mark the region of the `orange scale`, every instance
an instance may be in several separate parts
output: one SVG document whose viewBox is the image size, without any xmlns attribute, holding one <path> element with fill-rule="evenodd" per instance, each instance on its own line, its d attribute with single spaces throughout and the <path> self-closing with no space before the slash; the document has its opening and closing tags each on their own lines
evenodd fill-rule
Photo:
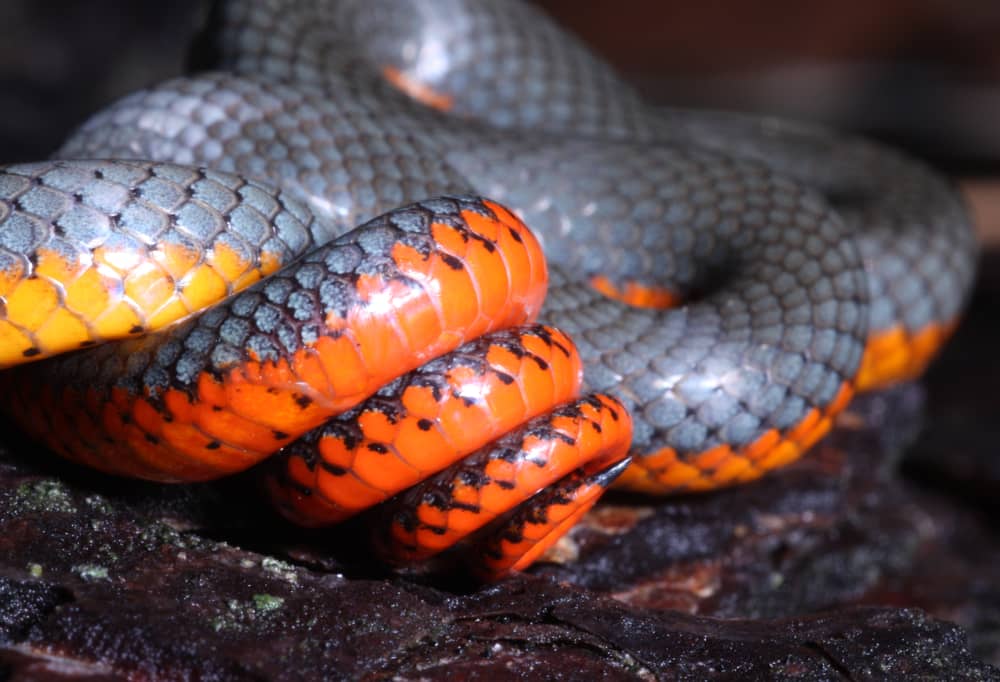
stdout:
<svg viewBox="0 0 1000 682">
<path fill-rule="evenodd" d="M 387 415 L 381 412 L 373 410 L 368 410 L 361 413 L 357 418 L 357 422 L 365 437 L 370 440 L 387 443 L 393 441 L 398 433 L 399 423 L 390 419 Z"/>
<path fill-rule="evenodd" d="M 552 526 L 539 526 L 539 533 L 544 536 L 535 542 L 531 549 L 522 553 L 519 559 L 510 565 L 506 570 L 515 572 L 524 570 L 530 566 L 536 561 L 575 525 L 592 507 L 600 497 L 599 492 L 579 504 L 577 508 L 571 514 Z M 518 553 L 512 545 L 505 553 L 514 554 Z"/>
<path fill-rule="evenodd" d="M 298 379 L 297 383 L 304 383 L 317 392 L 325 395 L 331 392 L 331 384 L 323 362 L 318 353 L 307 347 L 295 353 L 291 370 Z"/>
<path fill-rule="evenodd" d="M 239 416 L 227 410 L 215 410 L 211 406 L 198 403 L 195 407 L 194 424 L 208 437 L 225 442 L 255 455 L 259 458 L 272 453 L 288 442 L 288 438 L 280 439 L 275 436 L 275 430 L 252 420 Z"/>
<path fill-rule="evenodd" d="M 131 417 L 131 421 L 146 433 L 155 436 L 160 436 L 160 429 L 163 423 L 163 416 L 154 406 L 144 399 L 138 399 L 131 403 L 130 413 Z"/>
<path fill-rule="evenodd" d="M 609 446 L 613 441 L 618 430 L 616 422 L 604 423 L 598 418 L 590 420 L 581 420 L 579 426 L 579 434 L 576 439 L 578 448 L 582 451 L 597 451 Z"/>
<path fill-rule="evenodd" d="M 348 448 L 345 442 L 339 438 L 334 436 L 323 436 L 318 441 L 316 447 L 322 459 L 328 464 L 345 470 L 349 470 L 353 468 L 354 460 L 356 448 Z"/>
<path fill-rule="evenodd" d="M 500 434 L 491 434 L 490 429 L 492 418 L 485 405 L 476 403 L 466 406 L 460 398 L 450 398 L 441 407 L 438 420 L 442 430 L 456 450 L 470 452 L 479 447 L 491 438 Z"/>
<path fill-rule="evenodd" d="M 134 333 L 133 330 L 145 327 L 145 319 L 124 300 L 112 305 L 95 320 L 92 325 L 98 337 L 107 339 L 127 336 Z M 69 298 L 67 294 L 67 305 L 69 305 Z"/>
<path fill-rule="evenodd" d="M 534 490 L 526 490 L 515 483 L 514 488 L 507 488 L 498 484 L 502 481 L 514 481 L 515 472 L 511 472 L 511 476 L 507 478 L 492 477 L 494 482 L 482 487 L 480 491 L 480 513 L 490 515 L 494 517 L 515 506 L 533 494 Z"/>
<path fill-rule="evenodd" d="M 271 391 L 269 385 L 251 384 L 238 380 L 234 381 L 234 374 L 230 374 L 225 384 L 226 392 L 226 402 L 232 412 L 269 428 L 295 435 L 299 435 L 320 424 L 331 415 L 331 409 L 317 404 L 315 400 L 304 403 L 300 402 L 302 395 L 290 390 Z"/>
<path fill-rule="evenodd" d="M 475 211 L 466 210 L 461 212 L 461 216 L 466 223 L 470 231 L 480 236 L 493 243 L 497 242 L 502 225 L 497 219 L 484 215 Z"/>
<path fill-rule="evenodd" d="M 432 223 L 430 230 L 432 237 L 441 250 L 453 254 L 463 253 L 468 236 L 463 231 L 444 223 Z"/>
<path fill-rule="evenodd" d="M 501 229 L 498 242 L 508 272 L 511 276 L 512 290 L 512 297 L 518 299 L 532 295 L 540 289 L 544 296 L 548 277 L 544 258 L 540 258 L 541 248 L 534 236 L 522 227 L 507 226 Z M 520 242 L 513 237 L 511 231 L 519 236 Z"/>
<path fill-rule="evenodd" d="M 766 471 L 785 465 L 799 458 L 801 454 L 801 450 L 795 443 L 785 440 L 780 443 L 765 457 L 756 464 L 761 470 Z"/>
<path fill-rule="evenodd" d="M 180 480 L 208 480 L 245 470 L 259 461 L 264 456 L 258 453 L 248 453 L 243 449 L 228 443 L 224 443 L 203 433 L 193 425 L 172 423 L 164 426 L 163 433 L 163 440 L 171 445 L 177 453 L 183 455 L 179 459 L 188 461 L 187 471 Z"/>
<path fill-rule="evenodd" d="M 812 430 L 796 442 L 803 453 L 807 451 L 827 433 L 832 426 L 832 419 L 829 417 L 823 417 Z"/>
<path fill-rule="evenodd" d="M 0 320 L 0 370 L 26 361 L 25 353 L 35 347 L 35 344 L 29 335 L 13 324 L 5 320 Z M 0 294 L 0 299 L 4 295 Z"/>
<path fill-rule="evenodd" d="M 148 438 L 149 434 L 132 423 L 124 426 L 123 439 L 106 450 L 107 462 L 100 468 L 111 473 L 167 482 L 176 480 L 173 473 L 179 468 L 176 455 L 161 446 L 156 448 Z"/>
<path fill-rule="evenodd" d="M 516 475 L 516 468 L 514 464 L 505 460 L 499 459 L 490 459 L 484 468 L 484 472 L 487 478 L 495 482 L 513 482 Z"/>
<path fill-rule="evenodd" d="M 172 455 L 176 455 L 179 460 L 189 458 L 200 459 L 203 450 L 207 452 L 207 446 L 217 443 L 216 439 L 201 432 L 195 424 L 176 421 L 162 424 L 160 431 L 155 437 L 161 445 L 156 449 Z M 222 447 L 221 442 L 218 447 Z"/>
<path fill-rule="evenodd" d="M 524 570 L 536 561 L 591 509 L 604 491 L 600 485 L 587 485 L 574 492 L 569 503 L 564 505 L 552 505 L 547 508 L 544 523 L 525 523 L 513 533 L 501 533 L 502 540 L 497 544 L 500 556 L 481 555 L 476 557 L 477 569 L 480 574 L 495 580 L 508 572 Z M 509 536 L 519 537 L 518 541 L 510 541 Z"/>
<path fill-rule="evenodd" d="M 694 466 L 681 462 L 678 462 L 665 470 L 657 472 L 656 476 L 663 486 L 660 490 L 667 489 L 665 490 L 679 489 L 686 486 L 690 486 L 702 476 L 702 472 Z"/>
<path fill-rule="evenodd" d="M 433 390 L 429 387 L 409 385 L 404 391 L 401 397 L 401 403 L 411 417 L 419 419 L 420 418 L 435 420 L 438 416 L 441 406 L 438 400 L 435 399 Z"/>
<path fill-rule="evenodd" d="M 475 325 L 479 327 L 480 333 L 484 325 L 480 314 L 481 308 L 480 299 L 472 276 L 466 269 L 458 270 L 442 269 L 441 274 L 445 277 L 440 287 L 441 296 L 439 296 L 444 328 L 448 330 L 463 329 Z M 470 328 L 465 336 L 470 339 L 476 330 Z"/>
<path fill-rule="evenodd" d="M 900 325 L 888 330 L 876 333 L 870 336 L 866 344 L 859 369 L 855 378 L 855 382 L 860 390 L 871 390 L 891 383 L 901 376 L 909 357 L 907 333 Z"/>
<path fill-rule="evenodd" d="M 217 241 L 206 255 L 206 260 L 219 274 L 225 281 L 232 283 L 245 273 L 251 266 L 251 262 L 242 256 L 244 255 L 223 241 Z"/>
<path fill-rule="evenodd" d="M 190 310 L 201 310 L 224 298 L 228 292 L 228 282 L 217 272 L 206 263 L 198 266 L 184 276 L 179 282 L 180 296 Z"/>
<path fill-rule="evenodd" d="M 521 233 L 532 235 L 525 226 L 522 220 L 518 217 L 505 206 L 492 200 L 487 199 L 482 202 L 496 215 L 496 219 L 506 227 L 512 228 Z"/>
<path fill-rule="evenodd" d="M 520 368 L 517 374 L 521 377 L 520 386 L 529 406 L 529 412 L 533 413 L 576 397 L 577 390 L 570 390 L 565 398 L 559 395 L 558 389 L 576 388 L 575 384 L 566 385 L 562 382 L 557 386 L 552 374 L 549 370 L 541 368 L 534 358 L 525 357 L 520 360 Z"/>
<path fill-rule="evenodd" d="M 315 469 L 310 467 L 303 457 L 291 456 L 284 461 L 285 473 L 292 482 L 304 487 L 310 488 L 314 485 L 316 478 Z"/>
<path fill-rule="evenodd" d="M 357 477 L 382 494 L 382 499 L 386 499 L 400 491 L 417 483 L 421 478 L 421 472 L 409 463 L 396 456 L 392 449 L 387 447 L 389 452 L 381 453 L 370 450 L 365 443 L 358 447 L 355 453 L 353 466 L 351 470 Z"/>
<path fill-rule="evenodd" d="M 450 497 L 452 502 L 459 505 L 474 507 L 478 507 L 480 503 L 480 488 L 476 486 L 465 484 L 456 479 L 452 484 L 452 488 Z M 455 508 L 452 513 L 460 510 Z"/>
<path fill-rule="evenodd" d="M 124 294 L 141 309 L 150 315 L 166 306 L 176 292 L 174 282 L 154 263 L 146 262 L 133 269 L 124 279 Z"/>
<path fill-rule="evenodd" d="M 483 314 L 490 317 L 496 316 L 509 308 L 509 303 L 514 284 L 508 274 L 506 263 L 497 249 L 490 251 L 478 240 L 470 240 L 463 260 L 467 268 L 475 274 L 479 297 L 480 309 Z"/>
<path fill-rule="evenodd" d="M 525 334 L 521 337 L 525 349 L 529 352 L 541 358 L 547 362 L 549 362 L 554 354 L 560 351 L 554 351 L 552 346 L 545 340 L 539 336 L 531 334 Z M 555 331 L 550 327 L 545 327 L 546 330 Z"/>
<path fill-rule="evenodd" d="M 496 429 L 508 430 L 529 417 L 529 409 L 525 402 L 522 392 L 516 382 L 509 384 L 505 384 L 497 380 L 491 387 L 485 398 L 489 413 L 496 424 Z"/>
<path fill-rule="evenodd" d="M 705 492 L 717 489 L 719 485 L 712 477 L 708 476 L 701 472 L 698 478 L 693 479 L 682 486 L 676 489 L 677 491 L 692 492 Z"/>
<path fill-rule="evenodd" d="M 290 360 L 283 358 L 276 361 L 253 362 L 247 363 L 243 366 L 254 367 L 253 371 L 260 376 L 259 383 L 281 389 L 291 386 L 297 386 L 301 384 L 296 365 L 305 359 L 305 351 L 301 349 L 293 354 Z M 238 375 L 239 367 L 230 370 L 230 378 Z"/>
<path fill-rule="evenodd" d="M 88 319 L 95 321 L 105 315 L 119 299 L 122 292 L 121 281 L 117 277 L 103 276 L 97 268 L 89 268 L 67 285 L 63 293 L 66 305 L 74 311 Z"/>
<path fill-rule="evenodd" d="M 439 92 L 428 85 L 417 80 L 413 76 L 402 71 L 395 66 L 382 66 L 381 72 L 384 78 L 400 91 L 415 100 L 425 105 L 443 112 L 449 111 L 453 106 L 453 98 L 448 94 Z"/>
<path fill-rule="evenodd" d="M 754 464 L 753 464 L 735 477 L 735 483 L 744 483 L 756 480 L 762 476 L 764 472 Z"/>
<path fill-rule="evenodd" d="M 369 319 L 362 324 L 352 324 L 352 330 L 358 356 L 366 378 L 364 385 L 371 386 L 373 391 L 383 379 L 405 373 L 418 364 L 418 358 L 414 349 L 407 347 L 405 341 L 390 324 L 385 323 L 373 324 Z"/>
<path fill-rule="evenodd" d="M 854 394 L 854 388 L 851 383 L 844 381 L 841 385 L 835 398 L 827 407 L 825 411 L 827 415 L 834 416 L 844 410 L 850 402 Z"/>
<path fill-rule="evenodd" d="M 419 419 L 408 417 L 402 421 L 396 437 L 393 442 L 399 456 L 424 473 L 441 470 L 457 461 L 464 453 L 456 452 L 452 446 L 435 425 L 426 430 L 421 429 L 418 424 Z"/>
<path fill-rule="evenodd" d="M 638 457 L 634 462 L 633 467 L 638 466 L 643 469 L 651 471 L 657 471 L 677 465 L 680 461 L 674 449 L 670 447 L 664 447 L 650 454 Z"/>
<path fill-rule="evenodd" d="M 23 328 L 36 329 L 61 305 L 61 296 L 57 286 L 47 280 L 38 278 L 23 280 L 6 299 L 5 304 L 6 318 Z"/>
<path fill-rule="evenodd" d="M 76 253 L 75 257 L 67 258 L 65 253 L 42 247 L 35 250 L 35 261 L 34 274 L 39 277 L 47 278 L 64 285 L 68 284 L 81 275 L 92 266 L 93 261 L 97 260 L 95 251 L 93 256 L 85 250 L 81 250 Z M 19 265 L 18 270 L 23 273 L 23 269 Z"/>
<path fill-rule="evenodd" d="M 729 455 L 731 456 L 719 466 L 711 475 L 712 481 L 717 485 L 725 485 L 731 482 L 735 479 L 744 471 L 752 466 L 750 461 L 746 458 L 733 455 Z"/>
<path fill-rule="evenodd" d="M 445 328 L 443 319 L 432 299 L 425 290 L 411 290 L 407 292 L 406 296 L 399 299 L 403 303 L 396 306 L 394 327 L 401 333 L 405 341 L 401 345 L 405 352 L 416 355 L 420 353 L 421 349 L 433 347 L 440 338 Z"/>
<path fill-rule="evenodd" d="M 127 413 L 131 411 L 131 406 L 135 399 L 128 391 L 119 387 L 111 387 L 109 397 L 106 399 L 103 394 L 95 392 L 97 399 L 103 404 L 106 400 L 115 406 L 119 410 L 123 413 Z"/>
<path fill-rule="evenodd" d="M 493 368 L 515 376 L 520 370 L 520 357 L 506 347 L 496 344 L 489 344 L 485 358 L 486 362 Z"/>
<path fill-rule="evenodd" d="M 434 296 L 439 305 L 444 327 L 448 329 L 463 329 L 469 337 L 480 335 L 485 330 L 488 320 L 483 320 L 484 310 L 479 285 L 479 274 L 473 270 L 463 261 L 461 267 L 456 268 L 451 265 L 439 254 L 435 252 L 431 257 L 425 286 Z"/>
<path fill-rule="evenodd" d="M 400 271 L 406 275 L 421 281 L 425 280 L 429 269 L 429 258 L 412 246 L 402 242 L 398 242 L 393 245 L 391 255 L 394 262 Z"/>
<path fill-rule="evenodd" d="M 484 376 L 478 369 L 462 364 L 460 364 L 448 370 L 446 377 L 450 387 L 454 390 L 460 390 L 464 387 L 470 389 L 483 382 Z"/>
<path fill-rule="evenodd" d="M 751 443 L 742 450 L 742 455 L 753 461 L 755 461 L 765 455 L 781 441 L 780 431 L 772 428 L 767 431 L 756 440 Z"/>
<path fill-rule="evenodd" d="M 387 499 L 384 493 L 371 487 L 351 474 L 336 475 L 319 468 L 316 483 L 316 491 L 340 510 L 342 520 Z"/>
<path fill-rule="evenodd" d="M 269 274 L 273 271 L 268 271 L 262 268 L 251 268 L 231 282 L 231 288 L 235 291 L 240 291 L 261 280 L 265 275 Z"/>
<path fill-rule="evenodd" d="M 204 405 L 223 407 L 226 405 L 226 390 L 222 382 L 218 381 L 208 372 L 204 372 L 199 375 L 197 383 L 197 402 Z M 165 402 L 174 415 L 180 417 L 184 415 L 192 414 L 192 402 L 185 393 L 171 389 L 165 396 Z"/>
<path fill-rule="evenodd" d="M 957 322 L 951 322 L 938 324 L 932 323 L 916 334 L 913 339 L 914 352 L 919 359 L 921 366 L 927 363 L 938 351 L 947 339 L 950 338 L 957 326 Z"/>
<path fill-rule="evenodd" d="M 719 466 L 733 455 L 732 449 L 727 445 L 723 444 L 706 450 L 692 458 L 691 463 L 700 469 L 705 470 L 712 470 Z"/>
<path fill-rule="evenodd" d="M 448 514 L 447 526 L 448 530 L 448 535 L 451 539 L 450 544 L 454 544 L 473 532 L 480 528 L 493 518 L 493 517 L 465 509 L 451 509 Z"/>
<path fill-rule="evenodd" d="M 122 411 L 110 403 L 106 403 L 98 414 L 100 415 L 100 425 L 104 432 L 114 440 L 121 440 L 125 430 L 125 425 Z"/>
<path fill-rule="evenodd" d="M 190 314 L 183 302 L 178 297 L 171 297 L 165 304 L 147 317 L 146 323 L 147 329 L 158 329 L 166 326 L 171 323 L 182 319 Z"/>
<path fill-rule="evenodd" d="M 183 422 L 193 422 L 197 417 L 198 409 L 196 405 L 185 392 L 175 389 L 170 389 L 163 394 L 162 398 L 166 411 L 173 419 Z M 216 383 L 204 373 L 199 379 L 199 395 L 207 389 L 207 385 Z M 224 405 L 224 402 L 207 401 L 203 404 L 209 405 L 214 404 Z"/>
<path fill-rule="evenodd" d="M 683 299 L 671 290 L 661 287 L 648 285 L 635 281 L 626 281 L 623 286 L 617 285 L 605 276 L 599 275 L 591 278 L 589 283 L 592 288 L 610 298 L 621 301 L 631 306 L 636 307 L 659 309 L 673 308 L 679 305 Z"/>
<path fill-rule="evenodd" d="M 275 272 L 286 264 L 286 260 L 280 252 L 262 251 L 258 258 L 258 264 L 259 271 L 258 278 L 262 275 L 268 275 Z"/>
<path fill-rule="evenodd" d="M 431 504 L 422 503 L 417 506 L 415 513 L 420 524 L 429 527 L 442 529 L 447 527 L 448 515 L 447 511 Z"/>
<path fill-rule="evenodd" d="M 419 528 L 414 535 L 416 545 L 423 550 L 418 553 L 417 556 L 434 554 L 444 550 L 454 544 L 454 540 L 443 534 L 424 528 Z"/>
<path fill-rule="evenodd" d="M 201 261 L 201 254 L 199 250 L 181 244 L 171 243 L 161 243 L 150 254 L 151 259 L 158 264 L 176 281 L 181 279 Z"/>
<path fill-rule="evenodd" d="M 516 481 L 517 487 L 523 490 L 530 490 L 531 494 L 549 485 L 586 462 L 588 458 L 592 458 L 604 445 L 598 440 L 588 442 L 588 438 L 579 438 L 574 446 L 559 440 L 552 442 L 547 447 L 542 442 L 531 448 L 531 461 L 545 461 L 544 466 L 530 465 L 519 468 Z"/>
<path fill-rule="evenodd" d="M 105 395 L 99 395 L 98 392 L 92 389 L 86 389 L 80 398 L 83 405 L 83 410 L 87 413 L 88 417 L 92 419 L 97 423 L 100 421 L 100 417 L 106 405 L 110 405 L 110 403 Z"/>
<path fill-rule="evenodd" d="M 807 434 L 813 430 L 820 419 L 820 412 L 816 409 L 812 408 L 806 414 L 786 435 L 786 439 L 793 441 L 798 442 Z"/>
<path fill-rule="evenodd" d="M 346 333 L 336 337 L 323 337 L 317 340 L 313 347 L 321 361 L 323 369 L 331 388 L 327 398 L 338 403 L 338 410 L 346 409 L 359 400 L 372 383 L 372 377 L 361 359 L 357 346 L 351 337 Z"/>
</svg>

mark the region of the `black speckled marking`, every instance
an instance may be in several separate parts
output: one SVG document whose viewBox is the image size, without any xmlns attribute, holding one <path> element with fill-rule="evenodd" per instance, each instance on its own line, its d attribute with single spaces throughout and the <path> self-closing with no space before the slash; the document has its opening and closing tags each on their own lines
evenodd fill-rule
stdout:
<svg viewBox="0 0 1000 682">
<path fill-rule="evenodd" d="M 957 318 L 972 280 L 976 246 L 963 205 L 947 183 L 920 164 L 873 144 L 800 124 L 702 112 L 651 111 L 610 69 L 533 7 L 510 0 L 264 0 L 223 2 L 220 50 L 229 71 L 178 79 L 129 96 L 93 118 L 62 148 L 63 157 L 146 158 L 164 162 L 52 162 L 11 166 L 0 175 L 0 267 L 32 269 L 31 253 L 40 245 L 71 251 L 84 239 L 148 244 L 153 238 L 199 246 L 212 239 L 279 252 L 293 250 L 285 243 L 318 241 L 408 201 L 450 192 L 476 192 L 509 204 L 540 235 L 553 266 L 551 292 L 542 317 L 573 336 L 583 355 L 588 386 L 618 395 L 635 415 L 635 444 L 640 451 L 670 445 L 683 456 L 723 443 L 746 444 L 770 428 L 789 430 L 812 408 L 824 408 L 856 370 L 866 335 L 900 325 L 912 332 Z M 420 250 L 429 213 L 454 206 L 444 199 L 372 224 L 369 230 L 314 253 L 274 280 L 163 337 L 154 336 L 58 361 L 75 381 L 151 389 L 190 385 L 201 371 L 219 373 L 252 353 L 274 359 L 316 340 L 322 311 L 343 312 L 352 302 L 352 277 L 384 266 L 369 256 L 399 237 Z M 696 297 L 689 306 L 670 312 L 637 311 L 603 299 L 580 284 L 597 273 L 619 282 L 633 278 Z M 388 87 L 380 71 L 390 65 L 453 99 L 452 117 L 423 108 Z M 428 35 L 445 50 L 413 49 Z"/>
</svg>

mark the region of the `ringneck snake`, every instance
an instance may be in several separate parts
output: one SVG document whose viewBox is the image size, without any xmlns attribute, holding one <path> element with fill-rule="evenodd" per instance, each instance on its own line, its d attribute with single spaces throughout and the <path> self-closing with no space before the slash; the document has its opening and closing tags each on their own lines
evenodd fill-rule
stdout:
<svg viewBox="0 0 1000 682">
<path fill-rule="evenodd" d="M 70 459 L 116 474 L 166 481 L 207 480 L 263 463 L 267 490 L 285 515 L 300 524 L 325 526 L 378 504 L 376 543 L 394 561 L 420 560 L 462 541 L 476 570 L 492 578 L 527 566 L 612 484 L 650 494 L 703 490 L 744 482 L 796 459 L 826 432 L 854 393 L 918 375 L 953 329 L 970 286 L 977 249 L 964 207 L 949 185 L 922 164 L 874 144 L 800 124 L 728 114 L 650 108 L 586 48 L 530 5 L 482 0 L 257 1 L 219 4 L 217 50 L 221 69 L 176 79 L 127 97 L 94 116 L 47 162 L 7 166 L 0 175 L 0 353 L 5 409 L 29 433 Z"/>
</svg>

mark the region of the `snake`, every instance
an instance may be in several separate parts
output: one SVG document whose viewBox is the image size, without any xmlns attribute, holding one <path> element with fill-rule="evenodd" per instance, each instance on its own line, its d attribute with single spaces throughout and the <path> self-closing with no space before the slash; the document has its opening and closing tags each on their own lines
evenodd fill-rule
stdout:
<svg viewBox="0 0 1000 682">
<path fill-rule="evenodd" d="M 258 0 L 214 5 L 211 67 L 126 96 L 86 121 L 48 161 L 8 165 L 0 173 L 0 357 L 5 409 L 29 433 L 72 460 L 116 474 L 166 481 L 206 480 L 261 464 L 270 496 L 284 514 L 301 525 L 328 525 L 375 507 L 379 551 L 396 561 L 420 561 L 460 542 L 479 571 L 494 577 L 529 566 L 612 485 L 652 495 L 708 490 L 753 480 L 802 456 L 830 427 L 855 393 L 918 377 L 954 330 L 971 287 L 978 250 L 966 208 L 955 189 L 927 165 L 876 143 L 809 124 L 741 114 L 653 107 L 582 43 L 533 6 L 513 0 Z"/>
</svg>

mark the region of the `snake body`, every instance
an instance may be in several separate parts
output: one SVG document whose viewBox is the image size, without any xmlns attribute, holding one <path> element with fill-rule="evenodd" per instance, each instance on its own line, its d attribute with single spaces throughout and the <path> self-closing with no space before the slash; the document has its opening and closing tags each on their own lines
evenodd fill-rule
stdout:
<svg viewBox="0 0 1000 682">
<path fill-rule="evenodd" d="M 946 182 L 922 165 L 876 145 L 807 126 L 728 115 L 651 109 L 584 47 L 529 5 L 481 0 L 269 2 L 221 3 L 220 71 L 177 79 L 125 98 L 84 125 L 49 162 L 8 167 L 0 177 L 0 273 L 7 318 L 0 323 L 0 363 L 9 365 L 189 318 L 205 301 L 253 284 L 247 293 L 162 333 L 100 346 L 7 372 L 9 411 L 66 455 L 114 472 L 171 480 L 212 477 L 248 466 L 284 446 L 269 485 L 288 515 L 310 524 L 331 521 L 386 498 L 477 449 L 478 474 L 449 470 L 407 498 L 383 543 L 397 556 L 420 557 L 460 526 L 470 533 L 488 518 L 480 493 L 499 481 L 526 496 L 545 488 L 563 511 L 537 526 L 562 529 L 623 469 L 629 440 L 633 459 L 618 482 L 648 492 L 702 489 L 744 481 L 793 460 L 824 433 L 854 392 L 919 373 L 956 323 L 972 277 L 976 247 L 963 205 Z M 536 317 L 548 327 L 524 329 L 517 338 L 579 353 L 587 397 L 545 427 L 545 407 L 522 398 L 511 419 L 464 422 L 478 437 L 446 458 L 417 466 L 407 454 L 390 487 L 374 484 L 360 453 L 394 447 L 406 424 L 421 422 L 413 404 L 428 378 L 399 379 L 372 403 L 357 404 L 385 382 L 436 357 L 477 380 L 479 401 L 452 387 L 467 406 L 484 403 L 484 377 L 514 374 L 493 364 L 456 365 L 467 340 Z M 545 543 L 521 546 L 533 521 L 524 513 L 506 518 L 518 528 L 493 534 L 491 572 L 524 565 Z M 484 474 L 518 459 L 562 463 L 546 481 Z M 556 455 L 555 444 L 583 422 L 604 438 L 588 455 Z M 542 269 L 520 217 L 537 233 L 549 262 L 549 290 L 543 306 L 534 283 Z M 508 338 L 488 336 L 481 350 L 554 364 Z M 551 379 L 555 404 L 573 400 L 580 383 Z M 524 421 L 533 426 L 496 450 L 488 443 Z M 252 284 L 301 254 L 333 239 L 272 279 Z M 549 454 L 533 456 L 525 441 L 544 432 Z M 688 301 L 669 310 L 631 306 L 620 300 L 645 303 Z M 428 196 L 485 195 L 495 201 L 461 198 L 424 201 Z M 459 434 L 434 421 L 434 434 Z"/>
</svg>

